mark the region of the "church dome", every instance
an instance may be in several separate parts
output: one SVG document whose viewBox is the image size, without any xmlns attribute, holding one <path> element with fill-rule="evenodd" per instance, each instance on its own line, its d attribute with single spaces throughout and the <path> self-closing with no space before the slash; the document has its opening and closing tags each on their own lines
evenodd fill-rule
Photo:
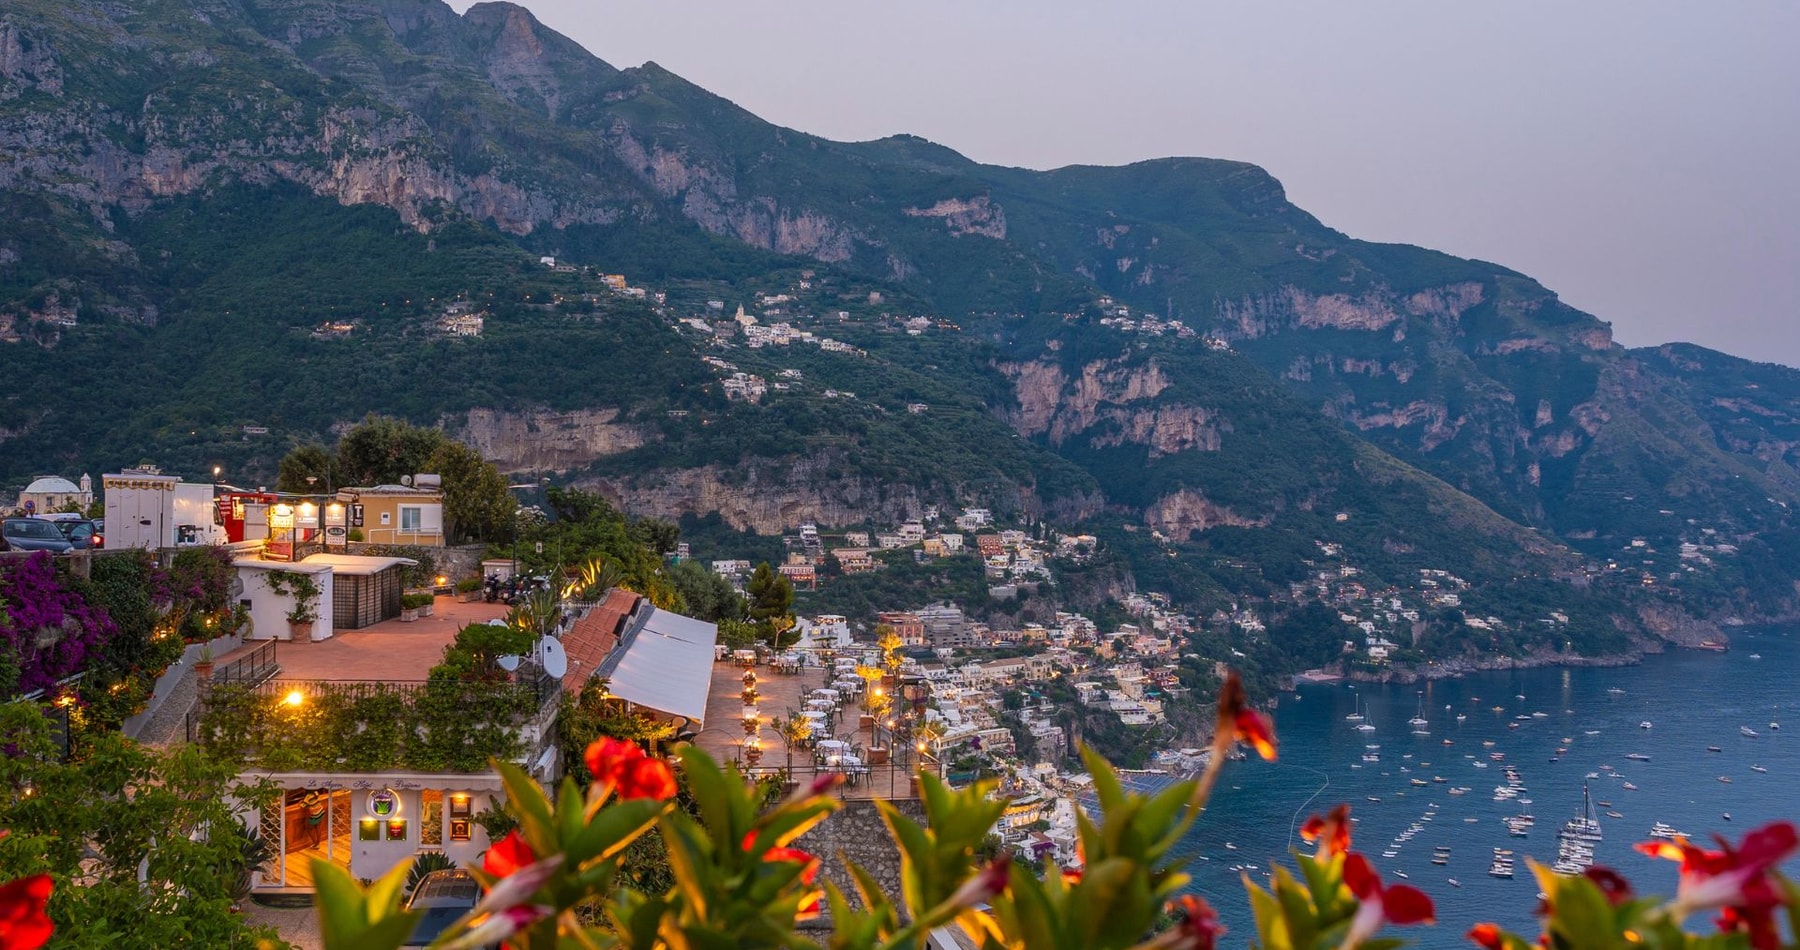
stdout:
<svg viewBox="0 0 1800 950">
<path fill-rule="evenodd" d="M 80 492 L 78 486 L 66 479 L 56 476 L 44 476 L 34 480 L 26 487 L 25 492 L 31 494 L 75 494 Z"/>
</svg>

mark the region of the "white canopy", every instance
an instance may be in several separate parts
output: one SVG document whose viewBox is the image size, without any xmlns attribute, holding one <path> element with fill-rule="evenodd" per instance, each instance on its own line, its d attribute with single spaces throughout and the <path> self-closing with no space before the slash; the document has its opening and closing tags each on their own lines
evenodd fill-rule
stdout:
<svg viewBox="0 0 1800 950">
<path fill-rule="evenodd" d="M 705 718 L 717 632 L 716 625 L 666 611 L 646 607 L 643 619 L 629 624 L 620 644 L 594 674 L 608 679 L 608 693 L 661 713 L 690 718 L 698 726 Z"/>
</svg>

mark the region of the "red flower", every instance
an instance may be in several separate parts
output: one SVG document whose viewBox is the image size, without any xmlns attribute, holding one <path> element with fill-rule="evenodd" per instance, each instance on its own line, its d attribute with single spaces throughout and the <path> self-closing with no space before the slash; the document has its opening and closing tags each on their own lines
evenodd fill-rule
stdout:
<svg viewBox="0 0 1800 950">
<path fill-rule="evenodd" d="M 1598 887 L 1611 905 L 1616 907 L 1630 901 L 1634 895 L 1630 883 L 1616 872 L 1603 866 L 1593 866 L 1583 872 L 1584 876 Z"/>
<path fill-rule="evenodd" d="M 949 902 L 959 907 L 972 908 L 987 903 L 1004 891 L 1009 882 L 1010 862 L 1003 858 L 994 860 L 980 869 L 949 898 Z"/>
<path fill-rule="evenodd" d="M 823 900 L 823 890 L 813 887 L 819 874 L 821 863 L 817 857 L 805 851 L 789 847 L 774 847 L 764 852 L 762 860 L 766 862 L 791 862 L 803 865 L 798 879 L 802 885 L 813 889 L 797 910 L 797 919 L 808 920 L 818 917 L 821 911 Z M 752 831 L 744 838 L 744 849 L 750 849 L 756 835 Z"/>
<path fill-rule="evenodd" d="M 660 801 L 666 801 L 674 797 L 677 791 L 677 784 L 670 766 L 662 759 L 640 758 L 626 765 L 618 783 L 620 797 L 627 799 L 650 798 Z"/>
<path fill-rule="evenodd" d="M 488 874 L 497 878 L 504 878 L 537 861 L 537 855 L 515 829 L 498 843 L 491 846 L 482 857 L 482 869 Z"/>
<path fill-rule="evenodd" d="M 591 743 L 585 751 L 584 759 L 594 783 L 602 785 L 618 785 L 623 772 L 630 764 L 645 759 L 644 751 L 634 743 L 603 736 Z"/>
<path fill-rule="evenodd" d="M 1214 950 L 1218 937 L 1225 932 L 1225 928 L 1219 924 L 1217 912 L 1202 898 L 1192 895 L 1185 895 L 1173 903 L 1181 912 L 1182 919 L 1175 929 L 1180 941 L 1175 946 L 1191 950 Z"/>
<path fill-rule="evenodd" d="M 1275 738 L 1271 721 L 1266 715 L 1250 707 L 1239 675 L 1234 669 L 1229 675 L 1220 693 L 1216 729 L 1220 741 L 1234 740 L 1252 745 L 1263 759 L 1272 761 L 1277 758 Z"/>
<path fill-rule="evenodd" d="M 1349 805 L 1340 803 L 1326 816 L 1312 815 L 1303 825 L 1300 832 L 1304 840 L 1319 842 L 1315 857 L 1321 864 L 1328 863 L 1336 855 L 1348 853 L 1351 845 L 1351 823 L 1349 817 Z"/>
<path fill-rule="evenodd" d="M 472 950 L 472 948 L 492 946 L 515 935 L 553 914 L 553 908 L 543 905 L 518 905 L 487 914 L 480 924 L 467 930 L 459 937 L 444 946 L 442 950 Z"/>
<path fill-rule="evenodd" d="M 1503 932 L 1495 923 L 1478 923 L 1465 935 L 1470 941 L 1487 950 L 1505 950 L 1506 945 Z"/>
<path fill-rule="evenodd" d="M 603 736 L 589 745 L 585 752 L 584 759 L 595 785 L 602 788 L 616 788 L 623 799 L 650 798 L 666 801 L 675 795 L 677 788 L 672 771 L 666 761 L 647 757 L 641 748 L 633 743 Z"/>
<path fill-rule="evenodd" d="M 1363 855 L 1352 853 L 1347 856 L 1343 874 L 1345 883 L 1360 903 L 1345 940 L 1345 946 L 1356 946 L 1379 930 L 1384 923 L 1400 925 L 1435 922 L 1435 912 L 1430 898 L 1419 890 L 1407 885 L 1396 885 L 1384 888 L 1376 872 Z"/>
<path fill-rule="evenodd" d="M 0 887 L 0 948 L 7 950 L 36 950 L 48 942 L 53 932 L 53 925 L 46 913 L 46 905 L 53 888 L 52 879 L 47 875 L 39 874 L 12 881 Z"/>
<path fill-rule="evenodd" d="M 1084 869 L 1080 867 L 1074 868 L 1066 868 L 1061 870 L 1060 875 L 1062 881 L 1065 886 L 1072 888 L 1080 884 L 1084 877 Z"/>
<path fill-rule="evenodd" d="M 1676 897 L 1677 909 L 1684 911 L 1722 907 L 1718 923 L 1722 930 L 1747 932 L 1755 950 L 1771 950 L 1781 945 L 1772 912 L 1784 902 L 1767 873 L 1800 846 L 1800 838 L 1791 822 L 1775 822 L 1747 834 L 1739 848 L 1734 849 L 1726 839 L 1716 837 L 1721 850 L 1702 849 L 1682 839 L 1641 843 L 1635 847 L 1647 855 L 1680 860 L 1681 874 Z"/>
</svg>

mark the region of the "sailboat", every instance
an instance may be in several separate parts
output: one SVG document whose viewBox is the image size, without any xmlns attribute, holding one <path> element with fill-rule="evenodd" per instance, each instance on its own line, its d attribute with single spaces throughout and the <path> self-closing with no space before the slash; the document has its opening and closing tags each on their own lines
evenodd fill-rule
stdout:
<svg viewBox="0 0 1800 950">
<path fill-rule="evenodd" d="M 1423 716 L 1423 698 L 1421 693 L 1417 710 L 1414 717 L 1409 720 L 1410 724 L 1416 727 L 1428 725 L 1429 721 Z"/>
<path fill-rule="evenodd" d="M 1567 821 L 1557 836 L 1565 841 L 1598 843 L 1602 837 L 1601 825 L 1593 816 L 1592 803 L 1588 785 L 1584 781 L 1583 790 L 1583 807 L 1581 813 Z"/>
<path fill-rule="evenodd" d="M 1346 721 L 1360 722 L 1365 718 L 1361 712 L 1360 695 L 1355 700 L 1356 704 L 1352 713 L 1345 716 Z"/>
</svg>

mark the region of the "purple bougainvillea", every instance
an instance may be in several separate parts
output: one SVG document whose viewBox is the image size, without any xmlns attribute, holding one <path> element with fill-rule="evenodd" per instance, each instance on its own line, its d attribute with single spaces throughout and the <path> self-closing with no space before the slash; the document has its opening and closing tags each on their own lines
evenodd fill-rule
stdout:
<svg viewBox="0 0 1800 950">
<path fill-rule="evenodd" d="M 89 606 L 81 596 L 61 583 L 57 576 L 52 556 L 41 551 L 26 559 L 0 564 L 0 647 L 16 658 L 20 673 L 16 689 L 21 694 L 44 688 L 83 669 L 86 658 L 116 633 L 116 627 L 104 611 Z"/>
</svg>

